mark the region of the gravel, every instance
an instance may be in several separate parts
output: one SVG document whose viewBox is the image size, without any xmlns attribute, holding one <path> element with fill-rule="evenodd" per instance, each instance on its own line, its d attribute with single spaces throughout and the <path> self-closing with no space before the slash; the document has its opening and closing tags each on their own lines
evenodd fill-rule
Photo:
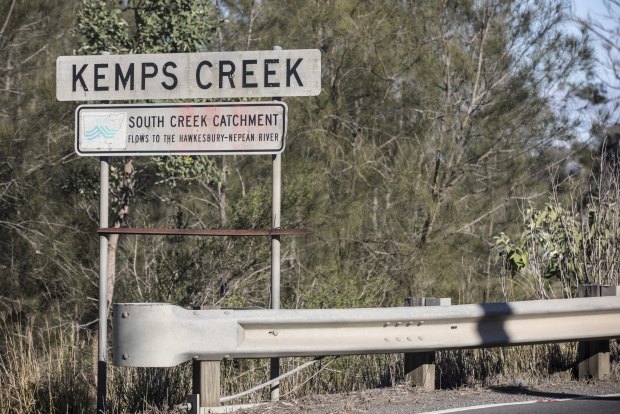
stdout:
<svg viewBox="0 0 620 414">
<path fill-rule="evenodd" d="M 620 393 L 620 380 L 577 381 L 563 380 L 545 380 L 532 385 L 521 379 L 515 379 L 510 381 L 490 387 L 467 387 L 450 390 L 427 391 L 405 383 L 392 388 L 376 389 L 337 395 L 311 395 L 295 400 L 286 400 L 276 403 L 267 403 L 250 409 L 246 409 L 236 412 L 245 414 L 272 413 L 296 413 L 319 414 L 346 413 L 400 414 L 421 413 L 452 408 L 490 404 L 537 400 L 545 400 Z"/>
</svg>

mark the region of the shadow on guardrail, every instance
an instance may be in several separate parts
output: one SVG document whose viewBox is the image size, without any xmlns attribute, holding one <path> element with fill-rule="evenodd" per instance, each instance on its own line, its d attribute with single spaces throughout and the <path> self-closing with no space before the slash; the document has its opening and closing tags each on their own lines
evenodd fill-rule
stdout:
<svg viewBox="0 0 620 414">
<path fill-rule="evenodd" d="M 508 318 L 513 313 L 509 304 L 505 302 L 501 302 L 499 303 L 493 303 L 481 304 L 479 305 L 484 312 L 484 316 L 478 324 L 478 332 L 483 343 L 490 346 L 497 345 L 503 345 L 510 342 L 510 338 L 505 325 Z"/>
</svg>

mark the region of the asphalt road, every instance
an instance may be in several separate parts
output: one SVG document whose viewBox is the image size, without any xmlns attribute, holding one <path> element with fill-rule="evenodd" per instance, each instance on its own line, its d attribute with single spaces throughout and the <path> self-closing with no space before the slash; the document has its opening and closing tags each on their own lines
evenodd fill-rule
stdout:
<svg viewBox="0 0 620 414">
<path fill-rule="evenodd" d="M 512 414 L 516 413 L 537 414 L 620 414 L 620 384 L 619 380 L 574 381 L 567 379 L 556 378 L 555 380 L 545 380 L 528 386 L 498 385 L 487 387 L 464 387 L 457 389 L 451 389 L 428 391 L 404 384 L 389 388 L 374 389 L 342 394 L 322 395 L 309 395 L 299 399 L 284 399 L 278 403 L 267 403 L 238 412 L 246 414 L 417 414 L 444 414 L 453 413 L 476 414 Z"/>
<path fill-rule="evenodd" d="M 493 405 L 435 411 L 425 414 L 443 414 L 454 413 L 477 414 L 580 414 L 584 413 L 591 414 L 607 414 L 620 413 L 620 395 L 595 397 L 595 396 L 564 400 L 539 400 L 524 402 Z"/>
</svg>

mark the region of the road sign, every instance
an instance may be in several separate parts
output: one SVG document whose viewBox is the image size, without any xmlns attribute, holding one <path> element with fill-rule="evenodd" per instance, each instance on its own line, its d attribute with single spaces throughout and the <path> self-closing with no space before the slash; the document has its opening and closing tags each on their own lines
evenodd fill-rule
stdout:
<svg viewBox="0 0 620 414">
<path fill-rule="evenodd" d="M 243 51 L 235 52 L 105 55 L 73 56 L 59 56 L 56 63 L 57 83 L 57 99 L 61 101 L 172 99 L 258 97 L 308 96 L 319 95 L 321 87 L 320 51 L 316 49 L 296 50 Z"/>
<path fill-rule="evenodd" d="M 255 102 L 249 103 L 158 104 L 114 105 L 83 105 L 77 108 L 75 117 L 76 151 L 79 155 L 88 156 L 158 155 L 227 154 L 275 154 L 283 151 L 287 125 L 287 105 L 282 102 Z"/>
</svg>

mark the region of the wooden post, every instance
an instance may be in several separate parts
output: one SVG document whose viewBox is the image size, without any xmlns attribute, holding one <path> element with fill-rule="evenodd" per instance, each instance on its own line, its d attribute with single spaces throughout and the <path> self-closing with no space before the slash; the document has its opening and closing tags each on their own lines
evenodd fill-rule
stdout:
<svg viewBox="0 0 620 414">
<path fill-rule="evenodd" d="M 192 382 L 193 394 L 200 394 L 200 407 L 215 407 L 220 405 L 220 361 L 193 361 L 193 380 Z"/>
<path fill-rule="evenodd" d="M 435 390 L 435 352 L 427 352 L 405 353 L 404 367 L 406 380 L 417 386 L 427 390 Z"/>
<path fill-rule="evenodd" d="M 199 406 L 196 411 L 190 411 L 200 413 L 200 407 L 215 407 L 220 405 L 220 361 L 208 361 L 194 360 L 192 367 L 192 394 L 199 395 Z M 195 307 L 194 310 L 200 310 L 200 307 Z"/>
<path fill-rule="evenodd" d="M 578 344 L 578 380 L 588 380 L 593 378 L 600 379 L 604 379 L 609 377 L 611 372 L 610 361 L 610 345 L 609 340 L 600 340 L 596 341 L 580 341 Z M 578 286 L 578 297 L 585 297 L 618 296 L 620 292 L 619 286 L 608 286 L 592 284 Z"/>
<path fill-rule="evenodd" d="M 418 387 L 428 390 L 435 390 L 435 352 L 432 351 L 428 352 L 404 353 L 404 371 L 406 380 L 411 382 Z M 448 306 L 452 303 L 450 298 L 413 298 L 409 297 L 405 299 L 405 306 Z"/>
</svg>

